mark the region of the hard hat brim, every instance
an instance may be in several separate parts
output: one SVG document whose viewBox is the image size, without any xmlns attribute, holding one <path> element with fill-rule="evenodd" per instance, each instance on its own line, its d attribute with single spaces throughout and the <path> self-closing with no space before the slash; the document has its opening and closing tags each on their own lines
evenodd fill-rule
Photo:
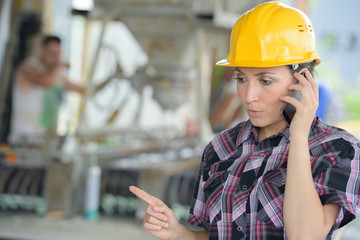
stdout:
<svg viewBox="0 0 360 240">
<path fill-rule="evenodd" d="M 283 63 L 275 62 L 264 62 L 266 61 L 260 62 L 229 62 L 228 59 L 223 59 L 217 62 L 216 63 L 217 66 L 221 66 L 238 67 L 272 67 L 288 65 L 294 64 L 298 64 L 302 63 L 315 61 L 315 65 L 316 65 L 320 64 L 321 60 L 321 58 L 319 57 L 315 57 L 317 58 L 312 59 L 297 61 Z"/>
</svg>

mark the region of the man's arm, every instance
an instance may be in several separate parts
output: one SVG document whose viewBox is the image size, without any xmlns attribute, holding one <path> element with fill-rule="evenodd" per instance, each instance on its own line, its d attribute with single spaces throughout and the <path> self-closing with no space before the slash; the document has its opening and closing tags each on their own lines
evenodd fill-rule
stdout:
<svg viewBox="0 0 360 240">
<path fill-rule="evenodd" d="M 78 93 L 83 94 L 85 93 L 85 89 L 84 87 L 77 84 L 72 83 L 66 76 L 63 76 L 65 82 L 65 86 L 67 90 L 78 92 Z"/>
<path fill-rule="evenodd" d="M 56 69 L 50 70 L 48 70 L 43 73 L 38 72 L 33 66 L 26 62 L 25 61 L 19 68 L 16 75 L 19 80 L 46 87 L 50 87 L 54 84 L 56 76 Z"/>
</svg>

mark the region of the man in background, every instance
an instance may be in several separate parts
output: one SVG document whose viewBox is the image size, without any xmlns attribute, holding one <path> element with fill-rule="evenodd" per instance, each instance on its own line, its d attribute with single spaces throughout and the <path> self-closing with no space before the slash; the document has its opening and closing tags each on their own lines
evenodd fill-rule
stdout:
<svg viewBox="0 0 360 240">
<path fill-rule="evenodd" d="M 58 120 L 59 109 L 62 101 L 64 90 L 70 90 L 83 94 L 85 91 L 84 87 L 71 83 L 64 72 L 65 68 L 69 68 L 69 64 L 61 62 L 61 39 L 56 36 L 45 36 L 42 40 L 36 57 L 31 57 L 23 62 L 16 71 L 13 90 L 13 106 L 11 124 L 9 139 L 9 143 L 15 145 L 36 145 L 43 144 L 46 140 L 45 136 L 56 136 L 56 132 Z"/>
</svg>

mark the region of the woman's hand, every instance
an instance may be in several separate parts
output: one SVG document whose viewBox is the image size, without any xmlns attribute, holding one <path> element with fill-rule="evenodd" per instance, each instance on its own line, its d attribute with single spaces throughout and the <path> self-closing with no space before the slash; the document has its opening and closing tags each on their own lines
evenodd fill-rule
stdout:
<svg viewBox="0 0 360 240">
<path fill-rule="evenodd" d="M 319 104 L 318 100 L 319 96 L 318 90 L 318 86 L 316 82 L 311 74 L 306 67 L 299 72 L 294 74 L 294 76 L 301 84 L 293 84 L 289 86 L 289 90 L 294 90 L 299 92 L 302 97 L 301 101 L 289 96 L 285 96 L 281 97 L 282 100 L 295 106 L 296 108 L 296 112 L 292 121 L 290 125 L 290 134 L 303 134 L 307 139 L 309 133 L 312 122 Z M 301 74 L 305 74 L 305 77 Z"/>
<path fill-rule="evenodd" d="M 167 240 L 179 239 L 181 228 L 182 227 L 179 223 L 173 211 L 169 208 L 160 200 L 150 195 L 144 191 L 134 186 L 130 186 L 129 190 L 138 197 L 148 203 L 145 216 L 144 215 L 143 228 L 149 233 L 157 238 Z"/>
</svg>

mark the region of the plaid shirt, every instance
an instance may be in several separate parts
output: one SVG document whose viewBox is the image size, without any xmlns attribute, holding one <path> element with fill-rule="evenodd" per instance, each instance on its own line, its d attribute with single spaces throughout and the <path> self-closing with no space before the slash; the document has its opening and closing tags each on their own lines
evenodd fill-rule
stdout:
<svg viewBox="0 0 360 240">
<path fill-rule="evenodd" d="M 290 139 L 288 128 L 284 128 L 281 132 L 258 143 L 256 131 L 251 122 L 247 121 L 239 124 L 233 128 L 225 131 L 216 136 L 205 148 L 201 164 L 199 176 L 190 212 L 189 223 L 206 229 L 210 234 L 209 239 L 235 240 L 246 239 L 255 240 L 286 239 L 283 216 L 283 205 L 287 162 Z M 360 145 L 359 140 L 343 130 L 326 125 L 316 117 L 313 122 L 309 136 L 309 145 L 313 178 L 316 189 L 323 204 L 334 203 L 341 206 L 341 210 L 331 230 L 325 239 L 330 239 L 333 231 L 354 219 L 360 204 L 359 194 L 360 182 Z"/>
</svg>

